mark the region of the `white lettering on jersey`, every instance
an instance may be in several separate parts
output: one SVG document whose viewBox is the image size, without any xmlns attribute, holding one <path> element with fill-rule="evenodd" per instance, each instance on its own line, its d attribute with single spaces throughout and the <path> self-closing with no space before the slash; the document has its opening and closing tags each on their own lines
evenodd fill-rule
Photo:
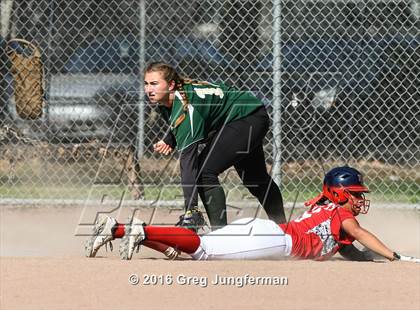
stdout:
<svg viewBox="0 0 420 310">
<path fill-rule="evenodd" d="M 316 206 L 311 209 L 312 210 L 306 211 L 301 215 L 301 216 L 294 220 L 294 222 L 300 222 L 312 216 L 312 214 L 318 213 L 323 209 L 327 211 L 332 211 L 337 207 L 335 204 L 331 203 L 325 206 Z"/>
<path fill-rule="evenodd" d="M 311 217 L 312 215 L 313 214 L 309 211 L 305 211 L 300 217 L 294 220 L 294 222 L 297 222 L 298 223 L 306 219 Z"/>
<path fill-rule="evenodd" d="M 221 88 L 194 88 L 195 91 L 198 96 L 199 97 L 203 99 L 204 99 L 206 95 L 215 95 L 221 97 L 219 98 L 223 98 L 224 96 L 224 94 Z"/>
<path fill-rule="evenodd" d="M 310 230 L 306 233 L 313 233 L 317 235 L 321 240 L 323 244 L 321 255 L 322 256 L 329 253 L 336 247 L 338 243 L 336 241 L 333 237 L 331 231 L 331 219 L 327 219 L 327 220 L 321 223 Z"/>
</svg>

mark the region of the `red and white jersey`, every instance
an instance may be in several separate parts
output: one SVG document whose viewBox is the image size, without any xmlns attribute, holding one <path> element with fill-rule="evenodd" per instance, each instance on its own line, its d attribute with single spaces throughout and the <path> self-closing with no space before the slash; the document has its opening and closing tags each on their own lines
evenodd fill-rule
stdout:
<svg viewBox="0 0 420 310">
<path fill-rule="evenodd" d="M 296 219 L 288 223 L 280 225 L 284 232 L 292 237 L 292 249 L 291 256 L 320 260 L 328 259 L 336 253 L 342 245 L 351 244 L 355 239 L 340 229 L 342 221 L 350 218 L 355 219 L 354 215 L 350 211 L 332 203 L 322 205 L 316 205 Z"/>
</svg>

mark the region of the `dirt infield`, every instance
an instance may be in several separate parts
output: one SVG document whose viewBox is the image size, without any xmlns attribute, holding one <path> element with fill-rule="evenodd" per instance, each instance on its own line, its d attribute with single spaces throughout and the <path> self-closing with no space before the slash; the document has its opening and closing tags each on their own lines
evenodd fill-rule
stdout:
<svg viewBox="0 0 420 310">
<path fill-rule="evenodd" d="M 420 309 L 420 265 L 400 262 L 391 263 L 385 262 L 367 263 L 345 262 L 339 256 L 328 262 L 300 261 L 237 261 L 199 262 L 188 260 L 168 261 L 160 254 L 144 248 L 129 261 L 119 261 L 117 249 L 119 242 L 115 240 L 113 252 L 101 250 L 97 259 L 83 258 L 83 244 L 90 227 L 98 209 L 68 208 L 50 208 L 0 209 L 0 309 L 227 309 Z M 420 256 L 420 215 L 418 211 L 390 210 L 376 210 L 372 208 L 368 215 L 359 217 L 360 223 L 378 235 L 390 247 L 409 255 Z M 137 214 L 146 220 L 153 215 L 154 223 L 172 223 L 178 215 L 163 209 L 140 209 Z M 248 216 L 255 214 L 255 210 L 230 213 L 229 218 Z M 126 218 L 133 210 L 127 209 L 113 215 L 120 219 Z M 140 282 L 134 286 L 129 281 L 135 282 L 137 276 Z"/>
</svg>

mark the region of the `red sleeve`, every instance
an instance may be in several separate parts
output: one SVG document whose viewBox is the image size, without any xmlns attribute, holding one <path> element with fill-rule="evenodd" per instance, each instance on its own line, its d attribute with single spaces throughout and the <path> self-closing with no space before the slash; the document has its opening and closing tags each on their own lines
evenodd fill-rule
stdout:
<svg viewBox="0 0 420 310">
<path fill-rule="evenodd" d="M 342 230 L 341 227 L 342 222 L 347 219 L 354 219 L 357 223 L 357 221 L 353 214 L 348 210 L 341 207 L 338 207 L 332 217 L 331 224 L 331 231 L 335 240 L 339 243 L 342 244 L 352 244 L 355 239 L 351 236 Z"/>
</svg>

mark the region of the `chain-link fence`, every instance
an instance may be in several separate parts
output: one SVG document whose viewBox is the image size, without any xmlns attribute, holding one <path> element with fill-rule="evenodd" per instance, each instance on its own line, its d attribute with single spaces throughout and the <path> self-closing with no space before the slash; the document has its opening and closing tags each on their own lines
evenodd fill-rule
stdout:
<svg viewBox="0 0 420 310">
<path fill-rule="evenodd" d="M 176 66 L 184 75 L 202 80 L 221 81 L 243 90 L 250 90 L 266 104 L 273 122 L 265 144 L 267 162 L 287 201 L 292 201 L 297 193 L 300 201 L 318 193 L 324 172 L 333 166 L 346 163 L 362 170 L 377 200 L 391 202 L 418 203 L 420 199 L 419 137 L 420 67 L 419 0 L 385 1 L 228 0 L 180 0 L 176 1 L 156 0 L 141 1 L 125 0 L 1 0 L 1 73 L 0 190 L 2 198 L 10 200 L 66 199 L 138 198 L 172 201 L 180 199 L 179 172 L 176 157 L 168 158 L 153 154 L 151 145 L 160 138 L 167 128 L 153 107 L 145 102 L 142 91 L 142 73 L 146 63 L 152 60 L 163 60 Z M 22 120 L 16 114 L 13 95 L 13 79 L 5 52 L 7 40 L 14 37 L 28 40 L 40 48 L 45 71 L 46 101 L 42 118 L 32 121 Z M 229 201 L 243 200 L 247 193 L 234 173 L 228 172 L 221 176 Z"/>
</svg>

